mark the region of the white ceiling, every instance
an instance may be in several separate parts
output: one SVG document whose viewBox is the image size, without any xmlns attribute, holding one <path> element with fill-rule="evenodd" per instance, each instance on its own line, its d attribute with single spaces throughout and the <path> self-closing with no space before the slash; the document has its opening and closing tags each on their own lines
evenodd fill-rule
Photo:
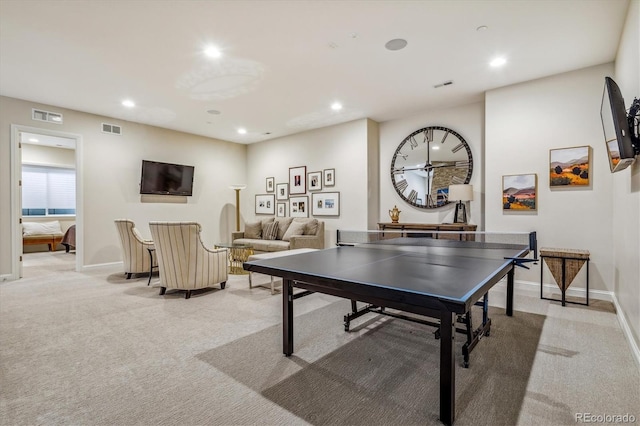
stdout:
<svg viewBox="0 0 640 426">
<path fill-rule="evenodd" d="M 1 0 L 0 5 L 0 94 L 6 96 L 242 143 L 250 143 L 365 117 L 381 122 L 427 110 L 481 101 L 486 90 L 568 71 L 614 61 L 627 10 L 629 0 L 586 0 L 310 1 L 111 1 Z M 218 60 L 206 59 L 201 52 L 207 44 L 219 45 L 224 55 Z M 398 51 L 385 50 L 385 42 L 397 38 L 407 39 L 408 47 Z M 509 61 L 501 69 L 492 69 L 487 63 L 499 54 Z M 127 97 L 138 105 L 130 110 L 120 104 Z M 345 105 L 339 113 L 329 109 L 334 100 Z M 450 80 L 454 84 L 437 89 L 433 86 Z M 247 135 L 237 134 L 239 126 L 247 129 Z M 220 115 L 207 114 L 207 110 L 220 110 Z"/>
</svg>

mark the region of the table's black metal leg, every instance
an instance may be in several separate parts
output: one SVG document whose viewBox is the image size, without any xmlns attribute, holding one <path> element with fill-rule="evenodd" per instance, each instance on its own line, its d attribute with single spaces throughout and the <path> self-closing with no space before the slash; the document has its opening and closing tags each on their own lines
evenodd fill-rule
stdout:
<svg viewBox="0 0 640 426">
<path fill-rule="evenodd" d="M 148 284 L 147 285 L 149 286 L 151 281 L 153 269 L 153 254 L 152 250 L 148 250 L 150 258 L 150 267 Z"/>
<path fill-rule="evenodd" d="M 561 298 L 561 302 L 562 306 L 566 306 L 566 279 L 565 275 L 566 259 L 562 257 L 562 281 Z"/>
<path fill-rule="evenodd" d="M 293 352 L 293 282 L 287 279 L 283 279 L 282 291 L 283 299 L 283 352 L 286 356 L 290 356 Z"/>
<path fill-rule="evenodd" d="M 589 260 L 591 259 L 587 259 L 586 264 L 586 304 L 588 307 L 589 303 Z"/>
<path fill-rule="evenodd" d="M 441 321 L 440 332 L 441 336 L 440 343 L 440 419 L 445 425 L 452 425 L 455 419 L 455 332 L 456 334 L 455 326 L 454 313 L 447 311 L 441 311 Z"/>
<path fill-rule="evenodd" d="M 507 316 L 513 316 L 513 309 L 514 287 L 514 267 L 508 272 L 507 277 L 507 291 L 506 308 L 506 312 Z"/>
</svg>

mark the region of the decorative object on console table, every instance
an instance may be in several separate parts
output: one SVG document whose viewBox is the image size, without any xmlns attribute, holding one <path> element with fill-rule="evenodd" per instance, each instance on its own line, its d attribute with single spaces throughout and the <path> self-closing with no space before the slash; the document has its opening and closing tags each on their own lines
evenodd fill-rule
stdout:
<svg viewBox="0 0 640 426">
<path fill-rule="evenodd" d="M 448 199 L 451 201 L 459 201 L 456 205 L 454 217 L 454 223 L 468 223 L 467 217 L 466 208 L 465 202 L 473 200 L 473 186 L 469 184 L 457 184 L 455 185 L 450 185 L 448 191 L 449 192 Z"/>
<path fill-rule="evenodd" d="M 308 196 L 301 196 L 299 197 L 290 197 L 290 204 L 289 213 L 290 217 L 295 218 L 304 218 L 308 217 Z"/>
<path fill-rule="evenodd" d="M 255 214 L 266 214 L 275 215 L 275 199 L 273 194 L 255 194 Z"/>
<path fill-rule="evenodd" d="M 397 205 L 394 205 L 394 208 L 391 210 L 389 210 L 389 214 L 393 223 L 398 223 L 399 221 L 399 215 L 401 212 L 402 211 L 398 210 Z"/>
<path fill-rule="evenodd" d="M 541 268 L 540 280 L 541 284 L 540 295 L 541 299 L 560 301 L 564 307 L 567 303 L 571 303 L 589 306 L 589 266 L 590 254 L 588 250 L 570 249 L 546 248 L 540 248 L 540 257 L 543 261 Z M 585 303 L 566 300 L 566 291 L 573 281 L 586 262 L 586 299 Z M 548 298 L 543 296 L 543 278 L 544 264 L 547 265 L 561 292 L 561 299 Z"/>
<path fill-rule="evenodd" d="M 300 166 L 296 167 L 289 168 L 289 195 L 298 194 L 306 194 L 306 166 Z"/>
<path fill-rule="evenodd" d="M 276 200 L 281 201 L 287 200 L 289 197 L 288 183 L 278 183 L 276 186 Z"/>
<path fill-rule="evenodd" d="M 550 169 L 549 183 L 551 187 L 562 186 L 590 186 L 590 162 L 591 154 L 590 146 L 582 146 L 569 148 L 553 149 L 550 150 L 550 160 L 549 171 Z"/>
<path fill-rule="evenodd" d="M 246 188 L 246 184 L 231 184 L 230 188 L 235 190 L 236 194 L 236 231 L 240 231 L 240 190 L 241 190 Z"/>
<path fill-rule="evenodd" d="M 323 192 L 321 193 L 312 193 L 312 215 L 317 216 L 340 216 L 340 192 Z"/>
<path fill-rule="evenodd" d="M 308 190 L 311 191 L 317 191 L 322 190 L 322 172 L 318 171 L 319 172 L 312 172 L 308 173 L 307 178 L 308 176 Z"/>
<path fill-rule="evenodd" d="M 274 192 L 274 177 L 269 177 L 267 178 L 266 179 L 266 192 Z"/>
<path fill-rule="evenodd" d="M 399 230 L 402 237 L 412 236 L 415 237 L 430 237 L 438 239 L 453 239 L 463 241 L 475 241 L 475 235 L 474 233 L 477 229 L 477 225 L 471 224 L 450 224 L 446 223 L 440 224 L 414 223 L 398 223 L 389 222 L 385 223 L 378 223 L 379 230 L 383 231 L 387 230 L 394 231 L 393 237 L 397 236 Z"/>
<path fill-rule="evenodd" d="M 323 174 L 324 186 L 326 187 L 335 185 L 335 169 L 324 169 Z"/>
<path fill-rule="evenodd" d="M 503 210 L 532 211 L 537 209 L 537 174 L 522 174 L 520 175 L 507 175 L 503 176 Z"/>
</svg>

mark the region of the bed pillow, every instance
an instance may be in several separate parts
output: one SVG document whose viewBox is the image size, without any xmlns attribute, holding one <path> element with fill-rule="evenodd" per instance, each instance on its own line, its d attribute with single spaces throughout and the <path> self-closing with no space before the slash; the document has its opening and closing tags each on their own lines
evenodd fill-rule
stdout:
<svg viewBox="0 0 640 426">
<path fill-rule="evenodd" d="M 62 232 L 59 221 L 53 221 L 49 222 L 23 222 L 23 235 L 26 236 L 49 234 L 62 234 Z"/>
</svg>

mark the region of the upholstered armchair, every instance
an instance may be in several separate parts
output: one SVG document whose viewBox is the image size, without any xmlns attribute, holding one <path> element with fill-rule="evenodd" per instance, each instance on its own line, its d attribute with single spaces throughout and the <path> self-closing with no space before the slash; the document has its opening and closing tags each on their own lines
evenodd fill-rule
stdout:
<svg viewBox="0 0 640 426">
<path fill-rule="evenodd" d="M 124 270 L 128 280 L 132 275 L 140 273 L 151 274 L 152 268 L 151 269 L 152 257 L 148 249 L 154 249 L 153 241 L 144 239 L 136 228 L 133 221 L 126 219 L 115 220 L 123 251 L 123 256 Z M 156 256 L 153 256 L 153 266 L 155 269 L 158 265 Z"/>
<path fill-rule="evenodd" d="M 228 254 L 226 249 L 216 249 L 212 250 L 205 247 L 201 239 L 201 225 L 195 222 L 150 222 L 149 226 L 155 245 L 159 267 L 161 286 L 160 295 L 164 295 L 167 289 L 179 289 L 186 290 L 185 298 L 189 299 L 192 290 L 210 287 L 220 283 L 221 290 L 225 288 L 228 275 L 227 266 Z"/>
</svg>

